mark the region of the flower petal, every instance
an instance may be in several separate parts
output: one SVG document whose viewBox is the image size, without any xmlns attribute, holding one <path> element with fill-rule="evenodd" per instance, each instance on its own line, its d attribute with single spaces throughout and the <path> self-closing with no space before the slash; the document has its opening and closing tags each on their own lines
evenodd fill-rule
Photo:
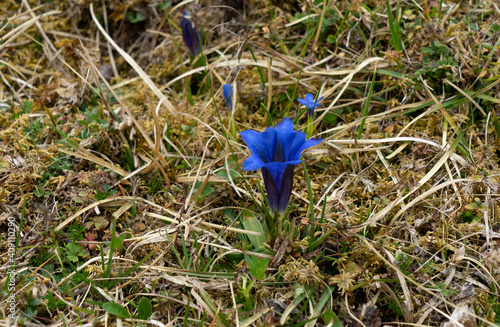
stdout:
<svg viewBox="0 0 500 327">
<path fill-rule="evenodd" d="M 301 162 L 299 159 L 298 161 L 288 162 L 275 162 L 266 164 L 261 168 L 268 197 L 269 206 L 279 212 L 283 212 L 287 209 L 293 185 L 293 181 L 294 167 Z"/>
<path fill-rule="evenodd" d="M 280 186 L 283 180 L 283 174 L 286 168 L 286 167 L 290 165 L 295 166 L 301 163 L 303 161 L 299 160 L 294 160 L 296 161 L 284 162 L 276 162 L 268 163 L 263 166 L 263 168 L 266 168 L 270 175 L 273 179 L 277 187 L 278 191 L 279 194 L 281 189 L 281 187 Z"/>
<path fill-rule="evenodd" d="M 254 155 L 252 155 L 246 159 L 243 166 L 243 170 L 249 171 L 256 170 L 262 168 L 265 164 L 258 156 Z"/>
<path fill-rule="evenodd" d="M 308 102 L 304 99 L 299 98 L 298 101 L 300 103 L 305 106 L 308 106 Z"/>
<path fill-rule="evenodd" d="M 309 105 L 313 103 L 314 103 L 314 97 L 311 93 L 307 93 L 309 94 L 306 94 L 305 99 L 308 103 Z"/>
<path fill-rule="evenodd" d="M 304 132 L 300 131 L 296 131 L 294 135 L 294 137 L 291 141 L 287 150 L 288 157 L 286 158 L 290 161 L 293 160 L 297 160 L 300 158 L 301 152 L 299 152 L 300 147 L 306 142 L 305 137 L 306 139 L 306 136 Z"/>
<path fill-rule="evenodd" d="M 320 138 L 310 138 L 302 144 L 298 150 L 299 157 L 304 150 L 310 147 L 312 147 L 322 142 L 324 140 Z"/>
<path fill-rule="evenodd" d="M 260 133 L 252 130 L 246 130 L 241 132 L 240 135 L 243 141 L 245 142 L 252 153 L 252 156 L 256 156 L 265 163 L 273 161 L 272 160 L 276 138 L 276 130 L 272 127 L 268 127 L 265 131 Z"/>
<path fill-rule="evenodd" d="M 285 117 L 282 121 L 278 123 L 276 127 L 277 133 L 277 137 L 275 147 L 274 149 L 273 162 L 286 162 L 290 160 L 289 155 L 288 156 L 291 143 L 295 136 L 294 127 L 293 123 L 289 117 Z"/>
<path fill-rule="evenodd" d="M 275 180 L 274 180 L 273 176 L 269 170 L 264 166 L 262 168 L 262 173 L 266 190 L 269 207 L 273 210 L 276 208 L 278 202 L 279 196 L 279 195 Z"/>
<path fill-rule="evenodd" d="M 291 131 L 293 132 L 294 126 L 292 121 L 289 117 L 285 117 L 282 121 L 277 124 L 276 129 L 278 133 L 286 132 Z"/>
<path fill-rule="evenodd" d="M 288 207 L 289 202 L 293 187 L 294 172 L 295 166 L 290 164 L 284 169 L 282 175 L 281 188 L 277 206 L 277 212 L 285 212 Z"/>
</svg>

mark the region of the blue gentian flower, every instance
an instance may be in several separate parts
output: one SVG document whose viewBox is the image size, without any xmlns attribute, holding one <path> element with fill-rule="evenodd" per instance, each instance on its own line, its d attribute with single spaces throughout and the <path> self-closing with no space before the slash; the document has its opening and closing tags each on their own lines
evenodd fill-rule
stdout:
<svg viewBox="0 0 500 327">
<path fill-rule="evenodd" d="M 322 97 L 320 97 L 317 102 L 314 101 L 314 97 L 312 94 L 308 93 L 305 97 L 304 99 L 298 99 L 299 103 L 300 103 L 308 108 L 308 114 L 310 118 L 312 118 L 314 114 L 314 110 L 316 106 L 317 107 L 321 105 L 319 102 L 324 98 Z"/>
<path fill-rule="evenodd" d="M 181 24 L 181 27 L 183 39 L 190 52 L 193 56 L 197 56 L 201 51 L 201 42 L 203 38 L 201 34 L 197 32 L 197 31 L 193 22 L 191 22 L 191 14 L 183 9 Z"/>
<path fill-rule="evenodd" d="M 232 98 L 233 92 L 231 84 L 227 84 L 223 85 L 223 95 L 225 99 L 230 113 L 232 113 L 233 109 Z"/>
<path fill-rule="evenodd" d="M 294 167 L 301 163 L 300 157 L 302 152 L 306 149 L 320 143 L 323 139 L 311 138 L 306 141 L 304 132 L 300 131 L 294 131 L 294 126 L 292 121 L 287 116 L 284 120 L 277 124 L 276 129 L 272 126 L 260 133 L 253 130 L 247 130 L 240 133 L 242 140 L 246 143 L 252 154 L 244 163 L 243 170 L 254 170 L 261 169 L 268 198 L 269 205 L 273 211 L 277 211 L 280 215 L 284 213 L 288 206 L 293 184 Z"/>
</svg>

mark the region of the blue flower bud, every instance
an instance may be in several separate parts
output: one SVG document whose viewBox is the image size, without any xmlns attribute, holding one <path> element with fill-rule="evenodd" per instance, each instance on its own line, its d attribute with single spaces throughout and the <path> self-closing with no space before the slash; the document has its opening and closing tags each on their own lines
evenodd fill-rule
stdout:
<svg viewBox="0 0 500 327">
<path fill-rule="evenodd" d="M 224 85 L 223 86 L 223 95 L 225 99 L 230 113 L 232 113 L 233 109 L 232 97 L 233 93 L 232 87 L 231 84 L 226 84 Z"/>
<path fill-rule="evenodd" d="M 190 13 L 184 10 L 182 15 L 181 26 L 182 34 L 184 42 L 193 56 L 197 56 L 201 51 L 201 43 L 203 39 L 202 34 L 198 33 L 193 22 L 190 21 L 191 17 Z"/>
</svg>

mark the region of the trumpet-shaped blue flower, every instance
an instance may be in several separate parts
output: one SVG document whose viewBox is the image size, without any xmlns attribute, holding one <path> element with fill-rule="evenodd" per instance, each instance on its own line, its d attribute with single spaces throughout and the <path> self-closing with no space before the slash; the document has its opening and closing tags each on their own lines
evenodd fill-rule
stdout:
<svg viewBox="0 0 500 327">
<path fill-rule="evenodd" d="M 308 114 L 310 118 L 312 118 L 314 114 L 314 110 L 316 106 L 317 107 L 321 105 L 319 102 L 324 98 L 322 97 L 320 97 L 315 103 L 313 94 L 307 93 L 304 99 L 299 98 L 298 100 L 299 102 L 300 103 L 308 108 Z"/>
<path fill-rule="evenodd" d="M 231 84 L 227 84 L 223 85 L 223 95 L 225 99 L 230 113 L 232 113 L 233 108 L 232 99 L 233 92 Z"/>
<path fill-rule="evenodd" d="M 304 132 L 300 131 L 294 131 L 294 126 L 292 121 L 287 116 L 284 120 L 277 124 L 276 128 L 271 126 L 264 131 L 260 133 L 253 130 L 247 130 L 240 133 L 242 140 L 246 143 L 252 154 L 244 163 L 243 170 L 254 170 L 261 169 L 263 176 L 269 204 L 271 208 L 281 214 L 287 209 L 292 190 L 294 170 L 295 166 L 301 163 L 300 157 L 302 152 L 306 149 L 320 143 L 323 139 L 311 138 L 306 141 Z"/>
<path fill-rule="evenodd" d="M 183 39 L 190 52 L 193 56 L 197 56 L 201 51 L 201 42 L 203 38 L 201 34 L 197 32 L 197 31 L 193 22 L 191 22 L 191 14 L 184 10 L 182 15 L 181 26 L 182 33 Z"/>
</svg>

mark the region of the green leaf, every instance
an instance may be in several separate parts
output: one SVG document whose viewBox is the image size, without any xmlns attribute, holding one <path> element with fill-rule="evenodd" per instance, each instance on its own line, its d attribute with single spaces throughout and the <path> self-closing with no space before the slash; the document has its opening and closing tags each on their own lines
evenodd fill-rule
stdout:
<svg viewBox="0 0 500 327">
<path fill-rule="evenodd" d="M 226 179 L 227 182 L 230 182 L 228 174 L 226 169 L 220 169 L 216 174 L 216 175 L 225 179 Z M 237 178 L 241 176 L 234 170 L 232 169 L 229 169 L 229 174 L 230 172 L 231 179 L 235 180 Z"/>
<path fill-rule="evenodd" d="M 21 109 L 23 113 L 30 113 L 33 107 L 33 102 L 27 101 L 23 101 L 21 105 Z"/>
<path fill-rule="evenodd" d="M 321 310 L 322 310 L 326 303 L 332 299 L 333 291 L 335 290 L 335 286 L 330 286 L 326 288 L 325 287 L 324 293 L 321 298 L 318 302 L 314 309 L 315 314 L 319 314 Z"/>
<path fill-rule="evenodd" d="M 495 312 L 495 316 L 494 321 L 495 325 L 500 326 L 500 306 L 499 304 L 495 304 L 490 308 Z"/>
<path fill-rule="evenodd" d="M 58 298 L 55 298 L 52 294 L 48 293 L 45 297 L 46 300 L 48 300 L 48 307 L 53 310 L 57 307 L 59 308 L 63 308 L 67 306 L 63 301 Z"/>
<path fill-rule="evenodd" d="M 332 44 L 335 43 L 336 40 L 335 36 L 330 34 L 331 35 L 328 35 L 327 39 L 326 39 L 328 43 Z"/>
<path fill-rule="evenodd" d="M 336 115 L 332 113 L 327 113 L 323 119 L 323 122 L 327 124 L 329 124 L 335 126 L 337 123 L 337 119 L 338 119 Z"/>
<path fill-rule="evenodd" d="M 135 24 L 145 20 L 145 16 L 143 13 L 139 12 L 129 12 L 126 14 L 126 18 L 130 23 Z"/>
<path fill-rule="evenodd" d="M 88 254 L 80 244 L 71 243 L 66 245 L 67 251 L 67 258 L 73 262 L 77 262 L 78 261 L 78 257 L 83 257 Z"/>
<path fill-rule="evenodd" d="M 84 120 L 80 120 L 79 123 L 86 127 L 88 127 L 90 123 L 89 122 Z"/>
<path fill-rule="evenodd" d="M 109 313 L 122 318 L 130 318 L 130 315 L 126 309 L 122 306 L 116 303 L 112 302 L 108 302 L 103 304 L 103 309 Z"/>
<path fill-rule="evenodd" d="M 425 47 L 421 48 L 421 53 L 437 59 L 442 55 L 447 56 L 451 53 L 451 49 L 447 46 L 438 41 L 435 41 L 431 43 L 431 47 Z"/>
<path fill-rule="evenodd" d="M 231 264 L 236 265 L 240 263 L 244 258 L 244 255 L 241 253 L 227 253 L 225 256 L 225 257 Z"/>
<path fill-rule="evenodd" d="M 226 208 L 227 209 L 223 209 L 222 212 L 225 216 L 231 219 L 231 221 L 235 221 L 237 218 L 236 214 L 231 210 Z"/>
<path fill-rule="evenodd" d="M 255 279 L 260 280 L 264 278 L 265 276 L 265 271 L 270 261 L 270 259 L 266 258 L 259 258 L 254 255 L 250 256 L 245 255 L 245 260 L 247 263 L 249 267 L 249 271 L 250 273 Z"/>
<path fill-rule="evenodd" d="M 389 24 L 389 28 L 391 33 L 393 45 L 396 51 L 400 51 L 403 49 L 400 32 L 400 26 L 399 22 L 400 22 L 397 16 L 397 14 L 399 11 L 399 0 L 398 2 L 396 12 L 396 17 L 393 17 L 392 12 L 392 7 L 389 0 L 387 0 L 387 13 Z"/>
<path fill-rule="evenodd" d="M 139 319 L 146 320 L 150 318 L 152 314 L 152 306 L 151 301 L 147 298 L 142 297 L 139 301 L 138 306 L 138 313 Z"/>
<path fill-rule="evenodd" d="M 113 249 L 116 251 L 120 250 L 122 248 L 124 241 L 126 237 L 126 234 L 123 234 L 118 237 L 114 238 L 113 243 Z"/>
<path fill-rule="evenodd" d="M 197 195 L 196 201 L 200 201 L 214 192 L 215 190 L 210 186 L 211 184 L 209 181 L 204 187 L 198 196 Z M 198 191 L 202 184 L 200 181 L 197 181 L 195 185 L 195 191 Z"/>
<path fill-rule="evenodd" d="M 320 237 L 314 241 L 311 245 L 311 248 L 314 249 L 315 249 L 324 242 L 333 231 L 337 229 L 335 228 L 331 228 Z"/>
<path fill-rule="evenodd" d="M 360 139 L 362 135 L 366 118 L 368 114 L 369 108 L 371 102 L 371 98 L 373 93 L 375 83 L 376 75 L 376 69 L 373 73 L 372 81 L 369 90 L 367 97 L 367 99 L 364 106 L 362 117 L 363 117 L 361 121 L 360 125 L 358 129 L 358 133 L 357 135 L 358 139 Z M 390 8 L 388 11 L 390 12 Z"/>
<path fill-rule="evenodd" d="M 342 323 L 340 321 L 334 312 L 329 308 L 328 307 L 325 311 L 324 316 L 324 320 L 326 324 L 330 327 L 343 327 Z"/>
<path fill-rule="evenodd" d="M 253 235 L 246 235 L 250 240 L 253 246 L 257 249 L 264 248 L 263 244 L 266 240 L 263 228 L 261 224 L 254 214 L 250 212 L 245 211 L 242 215 L 241 219 L 245 230 L 250 231 L 259 232 L 261 236 Z"/>
</svg>

